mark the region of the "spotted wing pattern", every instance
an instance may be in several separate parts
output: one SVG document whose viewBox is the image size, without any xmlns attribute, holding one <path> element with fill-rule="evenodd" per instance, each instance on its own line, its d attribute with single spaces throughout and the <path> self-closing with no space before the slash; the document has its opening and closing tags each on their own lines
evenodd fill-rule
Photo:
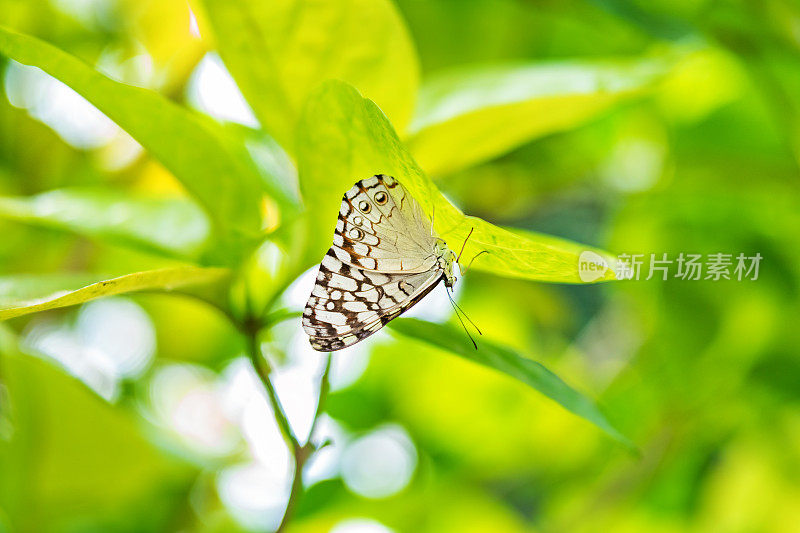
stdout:
<svg viewBox="0 0 800 533">
<path fill-rule="evenodd" d="M 357 182 L 343 197 L 337 222 L 333 245 L 331 249 L 339 260 L 360 268 L 387 273 L 425 272 L 435 267 L 437 258 L 433 252 L 437 238 L 431 234 L 431 224 L 416 201 L 397 180 L 389 176 L 379 175 Z"/>
<path fill-rule="evenodd" d="M 436 237 L 431 234 L 430 223 L 413 197 L 392 177 L 379 175 L 360 181 L 344 195 L 339 213 L 333 245 L 323 257 L 312 293 L 304 310 L 302 322 L 313 348 L 320 351 L 335 351 L 354 344 L 377 331 L 394 318 L 415 304 L 436 286 L 443 276 L 435 251 Z"/>
</svg>

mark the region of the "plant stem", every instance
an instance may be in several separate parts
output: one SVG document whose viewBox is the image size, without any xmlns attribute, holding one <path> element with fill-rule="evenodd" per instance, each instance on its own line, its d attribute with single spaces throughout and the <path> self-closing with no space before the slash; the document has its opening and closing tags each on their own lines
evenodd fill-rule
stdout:
<svg viewBox="0 0 800 533">
<path fill-rule="evenodd" d="M 330 387 L 330 383 L 329 379 L 332 363 L 332 354 L 329 352 L 326 357 L 326 364 L 320 382 L 320 390 L 316 409 L 309 434 L 309 441 L 310 441 L 316 428 L 319 417 L 324 410 L 324 406 Z"/>
<path fill-rule="evenodd" d="M 266 390 L 269 401 L 280 430 L 287 443 L 294 451 L 300 448 L 299 442 L 292 430 L 287 417 L 270 378 L 271 369 L 269 364 L 261 352 L 260 345 L 258 341 L 258 328 L 246 327 L 247 337 L 250 359 L 257 374 Z"/>
<path fill-rule="evenodd" d="M 302 449 L 294 454 L 294 462 L 295 466 L 292 485 L 286 507 L 281 521 L 275 533 L 282 533 L 287 526 L 292 516 L 302 491 L 302 470 L 305 463 L 305 453 Z"/>
<path fill-rule="evenodd" d="M 316 450 L 311 441 L 311 437 L 323 408 L 329 388 L 329 377 L 331 366 L 331 355 L 328 354 L 325 368 L 320 383 L 320 394 L 306 445 L 301 445 L 297 437 L 291 428 L 286 414 L 270 378 L 271 370 L 269 363 L 262 353 L 258 339 L 260 324 L 254 320 L 247 320 L 239 328 L 246 336 L 249 355 L 255 371 L 264 386 L 278 426 L 293 456 L 294 462 L 293 480 L 285 512 L 275 533 L 281 533 L 285 530 L 302 493 L 303 484 L 302 479 L 303 468 L 308 459 Z"/>
<path fill-rule="evenodd" d="M 293 481 L 287 505 L 282 520 L 275 533 L 282 533 L 291 518 L 302 493 L 302 474 L 303 468 L 307 460 L 312 456 L 316 449 L 311 440 L 318 421 L 319 417 L 323 410 L 326 397 L 330 387 L 329 382 L 329 376 L 331 368 L 332 355 L 328 353 L 324 372 L 320 381 L 320 390 L 317 405 L 308 438 L 306 444 L 298 449 L 295 449 L 294 460 L 295 467 Z"/>
</svg>

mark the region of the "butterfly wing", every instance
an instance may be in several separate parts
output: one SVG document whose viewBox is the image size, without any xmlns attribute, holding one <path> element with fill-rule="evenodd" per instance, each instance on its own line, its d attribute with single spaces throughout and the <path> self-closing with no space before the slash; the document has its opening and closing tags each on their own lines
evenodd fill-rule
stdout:
<svg viewBox="0 0 800 533">
<path fill-rule="evenodd" d="M 379 175 L 357 182 L 343 197 L 332 246 L 322 260 L 314 288 L 303 313 L 303 328 L 310 337 L 312 347 L 320 351 L 333 351 L 352 345 L 367 337 L 416 303 L 436 286 L 443 276 L 435 251 L 436 237 L 432 234 L 429 221 L 416 201 L 397 180 L 389 176 Z"/>
<path fill-rule="evenodd" d="M 431 224 L 416 201 L 397 180 L 389 176 L 379 175 L 357 182 L 345 195 L 342 200 L 331 250 L 339 260 L 359 268 L 386 273 L 401 273 L 424 272 L 436 267 L 436 258 L 433 252 L 436 240 L 431 231 Z"/>
<path fill-rule="evenodd" d="M 312 347 L 320 351 L 334 351 L 353 345 L 379 330 L 387 323 L 414 305 L 433 289 L 443 277 L 440 270 L 419 273 L 399 274 L 386 274 L 357 268 L 341 262 L 331 255 L 326 255 L 321 265 L 312 294 L 305 307 L 302 322 L 304 329 L 309 336 Z"/>
</svg>

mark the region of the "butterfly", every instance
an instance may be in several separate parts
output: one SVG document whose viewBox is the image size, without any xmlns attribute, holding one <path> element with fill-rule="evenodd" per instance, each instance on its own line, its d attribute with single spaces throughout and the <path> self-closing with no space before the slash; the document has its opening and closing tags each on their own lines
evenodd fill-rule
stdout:
<svg viewBox="0 0 800 533">
<path fill-rule="evenodd" d="M 302 324 L 313 348 L 319 351 L 334 351 L 348 347 L 368 337 L 421 300 L 442 281 L 448 289 L 457 281 L 452 268 L 458 257 L 434 231 L 431 222 L 413 197 L 395 178 L 385 175 L 376 175 L 358 182 L 343 196 L 332 245 L 321 261 L 314 286 L 303 313 Z"/>
</svg>

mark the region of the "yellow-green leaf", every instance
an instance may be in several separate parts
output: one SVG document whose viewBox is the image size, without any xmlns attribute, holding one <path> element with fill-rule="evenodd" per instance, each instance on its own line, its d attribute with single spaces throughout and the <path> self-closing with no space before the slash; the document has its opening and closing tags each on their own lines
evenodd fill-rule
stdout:
<svg viewBox="0 0 800 533">
<path fill-rule="evenodd" d="M 504 373 L 528 385 L 561 405 L 568 410 L 594 424 L 610 436 L 630 449 L 634 449 L 633 444 L 611 424 L 592 399 L 572 388 L 542 364 L 522 356 L 510 348 L 480 339 L 477 351 L 462 330 L 443 324 L 437 324 L 409 318 L 392 320 L 390 329 L 409 337 L 417 339 L 454 354 Z"/>
<path fill-rule="evenodd" d="M 425 170 L 433 175 L 445 174 L 498 156 L 524 143 L 545 135 L 579 126 L 624 99 L 640 94 L 664 72 L 664 62 L 652 60 L 643 60 L 632 62 L 576 62 L 461 69 L 436 76 L 425 82 L 421 88 L 415 115 L 409 130 L 409 146 L 414 156 Z"/>
<path fill-rule="evenodd" d="M 82 275 L 74 277 L 58 276 L 54 279 L 43 278 L 38 276 L 14 276 L 0 278 L 0 321 L 27 314 L 74 305 L 101 297 L 145 290 L 170 290 L 189 286 L 209 284 L 220 281 L 229 274 L 229 270 L 224 268 L 206 268 L 190 266 L 181 266 L 133 273 L 91 283 L 87 281 L 88 276 Z"/>
<path fill-rule="evenodd" d="M 209 119 L 179 106 L 155 92 L 117 82 L 101 74 L 77 58 L 41 40 L 0 27 L 0 53 L 26 65 L 36 66 L 73 89 L 124 129 L 179 179 L 184 187 L 197 198 L 217 227 L 225 233 L 233 232 L 252 237 L 261 231 L 261 181 L 253 164 L 241 155 L 245 152 L 231 149 L 223 129 Z"/>
<path fill-rule="evenodd" d="M 67 230 L 103 240 L 140 248 L 171 257 L 196 259 L 204 247 L 209 236 L 209 223 L 202 210 L 188 200 L 175 198 L 167 199 L 162 198 L 140 197 L 119 191 L 96 189 L 68 189 L 54 190 L 28 197 L 0 197 L 0 217 L 27 223 Z"/>
<path fill-rule="evenodd" d="M 473 233 L 468 242 L 463 256 L 466 262 L 483 250 L 489 251 L 475 261 L 473 268 L 505 276 L 551 282 L 581 282 L 578 273 L 578 258 L 580 245 L 551 237 L 543 237 L 532 233 L 514 232 L 491 224 L 479 218 L 466 216 L 440 193 L 434 183 L 424 174 L 398 138 L 390 123 L 373 102 L 364 98 L 353 88 L 343 82 L 329 82 L 309 99 L 298 133 L 298 159 L 301 189 L 316 239 L 314 252 L 321 256 L 331 239 L 342 195 L 358 180 L 380 173 L 395 176 L 410 191 L 429 215 L 434 218 L 436 231 L 457 251 L 472 228 Z M 600 280 L 613 279 L 613 273 L 609 269 Z"/>
<path fill-rule="evenodd" d="M 135 526 L 144 530 L 162 530 L 173 516 L 169 506 L 162 507 L 162 502 L 174 494 L 178 487 L 189 487 L 197 470 L 175 454 L 166 453 L 149 440 L 143 431 L 141 422 L 129 410 L 116 408 L 95 394 L 82 383 L 51 362 L 21 352 L 16 337 L 10 329 L 0 323 L 0 365 L 2 372 L 3 409 L 10 405 L 11 427 L 7 440 L 0 439 L 0 507 L 15 531 L 56 531 L 63 528 L 65 523 L 81 523 L 80 530 L 104 531 L 129 529 L 132 516 L 147 516 Z"/>
<path fill-rule="evenodd" d="M 415 49 L 404 23 L 393 4 L 387 0 L 240 0 L 233 2 L 226 0 L 201 0 L 207 15 L 206 20 L 216 37 L 216 46 L 222 58 L 264 128 L 286 147 L 292 146 L 294 128 L 306 97 L 320 83 L 330 79 L 337 79 L 349 82 L 375 101 L 391 119 L 404 126 L 410 119 L 418 86 L 419 70 Z"/>
</svg>

